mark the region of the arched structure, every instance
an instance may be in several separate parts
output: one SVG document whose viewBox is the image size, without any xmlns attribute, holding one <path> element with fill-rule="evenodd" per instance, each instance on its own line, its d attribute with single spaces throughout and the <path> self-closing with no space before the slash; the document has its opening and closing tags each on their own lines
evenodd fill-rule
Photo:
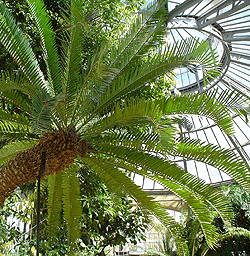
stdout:
<svg viewBox="0 0 250 256">
<path fill-rule="evenodd" d="M 195 92 L 202 92 L 206 90 L 217 90 L 219 91 L 230 90 L 234 93 L 240 92 L 246 100 L 250 100 L 250 0 L 175 0 L 173 1 L 169 0 L 167 5 L 168 13 L 168 18 L 166 26 L 166 38 L 167 42 L 173 43 L 179 40 L 191 37 L 207 40 L 212 49 L 217 53 L 219 63 L 221 64 L 221 75 L 214 79 L 210 79 L 208 83 L 204 85 L 202 77 L 201 67 L 193 66 L 185 67 L 181 67 L 175 71 L 176 75 L 176 81 L 174 92 L 186 93 Z M 188 128 L 181 128 L 182 136 L 199 139 L 208 143 L 212 143 L 234 151 L 248 162 L 250 161 L 250 124 L 241 116 L 236 113 L 232 113 L 233 120 L 236 132 L 234 136 L 229 136 L 224 133 L 209 119 L 195 116 L 187 117 Z M 230 177 L 221 171 L 206 164 L 195 161 L 187 161 L 183 159 L 176 159 L 177 163 L 189 172 L 215 186 L 219 186 L 223 184 L 227 184 L 232 181 Z M 132 175 L 132 179 L 147 191 L 165 204 L 166 208 L 179 211 L 183 208 L 183 204 L 175 197 L 169 196 L 168 192 L 159 185 L 154 182 L 136 175 Z"/>
</svg>

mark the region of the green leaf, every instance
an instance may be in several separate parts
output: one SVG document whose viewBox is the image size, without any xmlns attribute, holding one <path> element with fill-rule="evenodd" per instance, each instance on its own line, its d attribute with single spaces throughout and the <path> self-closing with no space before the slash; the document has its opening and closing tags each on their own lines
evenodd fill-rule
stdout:
<svg viewBox="0 0 250 256">
<path fill-rule="evenodd" d="M 223 149 L 216 145 L 204 143 L 199 140 L 192 139 L 186 138 L 180 138 L 177 142 L 175 150 L 173 151 L 173 155 L 178 156 L 184 157 L 186 159 L 190 159 L 202 162 L 210 165 L 215 167 L 228 174 L 232 178 L 245 188 L 244 189 L 250 193 L 249 182 L 250 184 L 250 172 L 248 164 L 231 150 L 227 149 Z"/>
<path fill-rule="evenodd" d="M 166 227 L 175 239 L 178 251 L 185 255 L 186 251 L 186 246 L 181 236 L 181 226 L 177 223 L 175 221 L 161 206 L 158 202 L 154 201 L 152 197 L 132 182 L 130 178 L 128 178 L 125 174 L 118 170 L 115 165 L 108 163 L 108 162 L 93 156 L 83 158 L 85 163 L 98 173 L 98 174 L 104 181 L 111 190 L 116 191 L 120 188 L 124 190 L 142 207 L 148 210 L 160 220 Z"/>
<path fill-rule="evenodd" d="M 148 57 L 145 62 L 142 55 L 140 61 L 136 61 L 132 66 L 118 76 L 118 75 L 101 95 L 100 99 L 96 107 L 92 111 L 92 115 L 102 112 L 104 108 L 105 108 L 114 102 L 127 95 L 150 82 L 163 75 L 170 72 L 177 67 L 186 66 L 190 64 L 202 66 L 204 75 L 205 78 L 207 75 L 214 76 L 219 74 L 218 67 L 216 60 L 216 57 L 213 51 L 207 50 L 208 42 L 204 41 L 200 42 L 196 39 L 190 39 L 188 40 L 184 40 L 175 44 L 166 46 L 165 49 L 163 46 L 155 52 L 152 57 Z"/>
<path fill-rule="evenodd" d="M 5 146 L 0 149 L 0 165 L 6 162 L 10 159 L 14 157 L 15 155 L 28 149 L 35 145 L 37 142 L 37 140 L 22 140 L 24 141 L 12 142 L 12 143 Z"/>
<path fill-rule="evenodd" d="M 51 94 L 54 95 L 61 92 L 61 84 L 60 73 L 59 58 L 56 45 L 55 38 L 55 33 L 53 30 L 50 20 L 50 18 L 46 11 L 42 0 L 26 0 L 30 8 L 30 13 L 34 20 L 40 36 L 43 53 L 44 58 L 47 68 L 47 73 L 49 80 L 48 86 L 52 87 L 51 90 Z"/>
<path fill-rule="evenodd" d="M 50 175 L 48 178 L 48 218 L 47 222 L 48 226 L 48 233 L 49 241 L 51 242 L 56 241 L 55 239 L 59 231 L 59 228 L 61 224 L 62 201 L 62 173 L 60 173 L 56 175 Z"/>
<path fill-rule="evenodd" d="M 226 134 L 230 135 L 234 133 L 234 128 L 232 118 L 231 118 L 229 109 L 218 101 L 215 96 L 215 92 L 207 92 L 202 94 L 187 94 L 183 96 L 171 96 L 167 99 L 163 99 L 159 104 L 161 104 L 161 109 L 163 110 L 163 114 L 168 115 L 198 115 L 207 117 L 212 119 Z"/>
<path fill-rule="evenodd" d="M 93 123 L 89 123 L 88 126 L 79 131 L 85 135 L 83 136 L 89 137 L 97 135 L 106 130 L 111 129 L 117 126 L 132 126 L 136 124 L 153 124 L 157 125 L 161 117 L 161 111 L 159 108 L 159 106 L 152 101 L 148 101 L 141 99 L 142 100 L 136 99 L 133 99 L 122 102 L 115 103 L 113 108 L 108 114 L 96 119 Z"/>
<path fill-rule="evenodd" d="M 81 201 L 80 186 L 79 179 L 77 176 L 77 172 L 79 168 L 77 165 L 71 165 L 70 167 L 62 172 L 62 194 L 63 210 L 63 214 L 67 229 L 67 242 L 69 246 L 70 253 L 74 252 L 74 247 L 77 239 L 79 239 L 81 234 L 81 220 L 82 214 L 81 205 Z"/>
<path fill-rule="evenodd" d="M 49 88 L 39 67 L 37 60 L 28 40 L 25 35 L 20 29 L 16 23 L 11 13 L 1 1 L 0 6 L 0 40 L 1 42 L 14 59 L 21 68 L 24 73 L 27 77 L 30 82 L 31 80 L 35 87 L 43 88 L 49 91 Z"/>
</svg>

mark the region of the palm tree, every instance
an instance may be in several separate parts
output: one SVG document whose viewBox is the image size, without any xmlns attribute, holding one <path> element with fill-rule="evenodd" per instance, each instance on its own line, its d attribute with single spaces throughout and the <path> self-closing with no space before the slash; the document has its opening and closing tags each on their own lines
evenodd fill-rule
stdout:
<svg viewBox="0 0 250 256">
<path fill-rule="evenodd" d="M 209 144 L 205 145 L 198 141 L 179 138 L 176 124 L 180 123 L 182 115 L 200 115 L 212 118 L 225 133 L 233 135 L 233 126 L 229 110 L 231 106 L 227 107 L 218 100 L 218 93 L 205 93 L 201 95 L 170 96 L 157 100 L 144 99 L 134 94 L 138 89 L 161 76 L 170 72 L 177 67 L 192 64 L 202 67 L 205 81 L 219 72 L 215 54 L 209 50 L 209 43 L 196 40 L 183 41 L 174 45 L 163 46 L 166 18 L 164 6 L 166 1 L 158 1 L 147 8 L 115 46 L 103 45 L 88 62 L 82 62 L 83 41 L 89 30 L 92 23 L 97 23 L 98 15 L 94 12 L 84 18 L 81 13 L 82 0 L 71 0 L 70 12 L 65 12 L 65 18 L 59 31 L 54 32 L 41 0 L 27 0 L 31 15 L 39 32 L 46 71 L 42 71 L 27 37 L 21 30 L 4 4 L 0 2 L 0 40 L 21 68 L 17 74 L 2 73 L 0 83 L 0 97 L 18 107 L 18 111 L 13 113 L 5 109 L 0 110 L 1 121 L 0 128 L 1 137 L 10 143 L 0 150 L 0 162 L 3 166 L 0 171 L 0 206 L 4 203 L 5 199 L 20 185 L 29 181 L 35 181 L 38 176 L 43 152 L 46 152 L 46 167 L 42 177 L 52 174 L 49 178 L 50 193 L 49 197 L 50 211 L 50 224 L 62 207 L 57 198 L 62 196 L 64 201 L 64 210 L 69 230 L 69 240 L 73 242 L 77 237 L 79 230 L 76 223 L 80 220 L 80 203 L 74 204 L 74 197 L 79 191 L 77 177 L 78 169 L 84 176 L 84 169 L 89 168 L 95 171 L 106 183 L 111 191 L 124 190 L 143 208 L 147 209 L 164 223 L 174 238 L 181 255 L 185 255 L 186 248 L 181 235 L 181 228 L 167 212 L 145 192 L 132 182 L 127 174 L 134 172 L 156 181 L 164 186 L 183 200 L 192 210 L 199 221 L 209 246 L 215 246 L 217 234 L 212 222 L 213 218 L 210 207 L 217 211 L 226 223 L 232 218 L 231 209 L 222 195 L 216 190 L 185 171 L 170 160 L 169 156 L 179 156 L 204 162 L 219 168 L 227 173 L 249 192 L 249 173 L 247 164 L 232 152 Z M 60 46 L 56 45 L 57 32 L 63 39 Z M 79 215 L 70 220 L 71 213 Z M 60 187 L 67 191 L 63 196 Z"/>
</svg>

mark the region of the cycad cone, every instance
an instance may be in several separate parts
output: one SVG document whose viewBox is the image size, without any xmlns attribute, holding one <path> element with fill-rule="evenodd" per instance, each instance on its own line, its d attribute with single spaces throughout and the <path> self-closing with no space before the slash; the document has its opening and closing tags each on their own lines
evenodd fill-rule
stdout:
<svg viewBox="0 0 250 256">
<path fill-rule="evenodd" d="M 2 206 L 6 198 L 18 187 L 22 184 L 30 181 L 34 181 L 38 178 L 41 162 L 42 152 L 46 152 L 46 161 L 45 170 L 41 177 L 55 173 L 57 173 L 69 167 L 74 161 L 78 154 L 82 157 L 86 156 L 87 148 L 86 141 L 80 141 L 74 129 L 71 129 L 66 136 L 63 131 L 49 132 L 44 134 L 36 145 L 26 151 L 20 153 L 6 163 L 0 170 L 0 206 Z"/>
</svg>

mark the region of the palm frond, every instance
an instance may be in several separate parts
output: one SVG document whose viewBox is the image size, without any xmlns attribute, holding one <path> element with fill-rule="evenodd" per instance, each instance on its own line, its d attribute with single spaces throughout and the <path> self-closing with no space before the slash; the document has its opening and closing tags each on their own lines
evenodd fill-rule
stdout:
<svg viewBox="0 0 250 256">
<path fill-rule="evenodd" d="M 0 120 L 3 122 L 7 121 L 22 125 L 27 125 L 27 127 L 30 123 L 28 119 L 25 115 L 21 114 L 18 114 L 14 112 L 13 113 L 9 111 L 0 109 Z"/>
<path fill-rule="evenodd" d="M 58 229 L 60 225 L 61 221 L 62 203 L 62 173 L 57 174 L 59 175 L 50 175 L 48 178 L 48 218 L 47 222 L 48 226 L 48 233 L 49 241 L 55 241 L 55 237 L 57 236 L 59 229 Z"/>
<path fill-rule="evenodd" d="M 57 108 L 63 100 L 64 99 L 64 95 L 62 95 L 58 94 L 58 95 L 52 98 L 44 99 L 44 101 L 37 100 L 37 98 L 34 99 L 33 102 L 31 113 L 31 124 L 33 128 L 35 131 L 52 129 L 52 125 L 55 120 L 54 116 L 55 110 L 60 108 Z M 60 113 L 62 111 L 56 111 Z M 57 122 L 53 124 L 57 125 Z"/>
<path fill-rule="evenodd" d="M 28 149 L 35 145 L 37 142 L 37 140 L 23 140 L 21 141 L 13 142 L 5 146 L 0 149 L 0 165 L 5 163 L 10 159 L 14 157 L 15 155 Z"/>
<path fill-rule="evenodd" d="M 91 63 L 87 69 L 83 71 L 82 70 L 83 74 L 79 78 L 79 82 L 80 86 L 74 90 L 71 90 L 70 94 L 68 94 L 68 99 L 72 99 L 73 104 L 70 110 L 69 115 L 71 119 L 71 124 L 76 124 L 87 115 L 86 110 L 90 105 L 95 104 L 98 100 L 101 94 L 110 83 L 116 73 L 116 69 L 110 68 L 103 63 L 103 58 L 107 50 L 105 45 L 99 49 L 98 48 L 92 58 Z"/>
<path fill-rule="evenodd" d="M 30 99 L 28 99 L 18 91 L 11 90 L 9 90 L 2 93 L 0 93 L 0 99 L 6 103 L 9 103 L 21 110 L 25 112 L 26 113 L 28 113 L 30 108 L 31 103 Z"/>
<path fill-rule="evenodd" d="M 163 114 L 168 115 L 179 115 L 177 114 L 183 115 L 187 114 L 194 115 L 198 115 L 205 116 L 212 119 L 225 133 L 230 135 L 234 133 L 234 128 L 232 120 L 229 109 L 218 101 L 215 96 L 216 95 L 212 92 L 201 94 L 186 94 L 183 96 L 177 97 L 179 96 L 172 96 L 167 99 L 163 99 L 161 103 L 160 102 L 163 112 Z"/>
<path fill-rule="evenodd" d="M 151 152 L 156 154 L 160 152 L 158 147 L 159 143 L 159 138 L 158 134 L 152 131 L 153 132 L 146 132 L 145 130 L 141 129 L 133 129 L 133 127 L 129 127 L 128 129 L 123 129 L 120 127 L 113 130 L 109 130 L 102 134 L 96 137 L 91 137 L 88 141 L 94 148 L 98 146 L 99 142 L 102 144 L 108 145 L 121 146 L 126 148 L 130 148 L 139 150 L 143 150 L 147 152 Z"/>
<path fill-rule="evenodd" d="M 64 220 L 66 221 L 67 233 L 67 242 L 70 247 L 70 253 L 74 252 L 74 245 L 76 240 L 80 238 L 81 224 L 82 211 L 81 210 L 81 205 L 80 186 L 79 179 L 77 176 L 77 172 L 79 168 L 77 165 L 73 165 L 62 172 L 62 189 L 63 189 L 62 193 L 63 211 Z"/>
<path fill-rule="evenodd" d="M 228 90 L 219 91 L 218 89 L 217 89 L 213 91 L 217 91 L 215 93 L 217 100 L 221 102 L 222 104 L 226 106 L 230 109 L 237 113 L 245 116 L 246 120 L 247 121 L 248 121 L 249 107 L 250 103 L 249 99 L 242 94 L 243 93 L 233 91 L 228 89 Z"/>
<path fill-rule="evenodd" d="M 175 68 L 182 66 L 186 66 L 190 64 L 201 66 L 204 74 L 204 79 L 208 76 L 214 76 L 219 73 L 215 55 L 213 51 L 207 50 L 208 44 L 206 41 L 200 42 L 194 38 L 189 40 L 184 40 L 174 45 L 168 45 L 164 51 L 161 47 L 153 56 L 148 58 L 146 62 L 140 61 L 127 71 L 116 77 L 111 84 L 102 94 L 98 103 L 92 111 L 92 114 L 90 118 L 94 115 L 101 112 L 105 108 L 114 102 L 127 95 L 144 85 L 162 75 L 173 70 Z"/>
<path fill-rule="evenodd" d="M 197 218 L 199 222 L 205 236 L 208 244 L 212 248 L 216 245 L 218 236 L 215 226 L 211 224 L 213 220 L 213 215 L 206 203 L 204 203 L 202 198 L 197 194 L 193 191 L 190 190 L 190 188 L 186 188 L 185 186 L 178 183 L 173 180 L 169 180 L 164 177 L 163 178 L 158 174 L 156 175 L 153 170 L 152 173 L 146 171 L 142 168 L 137 168 L 130 164 L 127 164 L 122 161 L 117 160 L 117 158 L 113 161 L 115 166 L 128 171 L 133 172 L 148 178 L 157 182 L 162 185 L 178 197 L 192 209 L 192 211 Z M 111 161 L 109 158 L 109 164 Z"/>
<path fill-rule="evenodd" d="M 117 102 L 114 105 L 113 109 L 106 115 L 100 118 L 97 118 L 93 123 L 89 123 L 87 127 L 83 127 L 83 129 L 81 132 L 81 127 L 77 127 L 84 137 L 85 138 L 91 137 L 99 134 L 104 131 L 115 127 L 116 126 L 131 126 L 134 124 L 152 124 L 157 125 L 161 117 L 161 112 L 158 105 L 153 102 L 142 99 L 140 100 L 136 99 L 133 99 L 122 102 L 124 103 Z"/>
<path fill-rule="evenodd" d="M 51 93 L 52 93 L 53 97 L 56 93 L 61 93 L 61 84 L 60 73 L 59 58 L 56 45 L 55 38 L 55 33 L 52 28 L 50 21 L 50 18 L 45 10 L 44 5 L 42 0 L 26 0 L 28 4 L 30 9 L 30 13 L 34 20 L 40 36 L 43 53 L 44 60 L 46 64 L 47 68 L 47 74 L 49 82 L 49 86 L 53 89 Z"/>
<path fill-rule="evenodd" d="M 220 215 L 223 220 L 227 224 L 232 217 L 232 213 L 224 196 L 219 193 L 219 192 L 209 185 L 205 184 L 205 181 L 199 179 L 194 176 L 183 170 L 175 164 L 170 162 L 164 158 L 164 153 L 155 155 L 144 152 L 144 150 L 133 149 L 129 149 L 125 147 L 119 146 L 106 145 L 103 141 L 100 145 L 94 145 L 98 152 L 108 156 L 111 156 L 122 160 L 135 166 L 138 170 L 135 169 L 134 171 L 139 172 L 140 169 L 145 171 L 144 175 L 148 176 L 149 178 L 154 178 L 149 176 L 152 174 L 156 180 L 158 176 L 159 178 L 171 181 L 176 184 L 183 186 L 191 192 L 197 194 L 203 203 L 207 204 L 207 207 L 213 207 Z"/>
<path fill-rule="evenodd" d="M 167 1 L 165 0 L 155 1 L 145 8 L 140 14 L 130 28 L 127 33 L 113 49 L 112 49 L 109 61 L 111 66 L 118 68 L 121 71 L 132 62 L 131 61 L 139 55 L 143 54 L 143 52 L 148 52 L 149 48 L 159 43 L 165 33 L 165 26 L 164 22 L 166 19 L 166 10 L 164 7 Z"/>
<path fill-rule="evenodd" d="M 139 187 L 132 182 L 130 178 L 129 178 L 116 167 L 116 166 L 109 163 L 108 162 L 93 156 L 89 156 L 83 159 L 85 163 L 98 173 L 98 174 L 112 191 L 121 188 L 127 192 L 140 206 L 140 207 L 144 208 L 148 210 L 162 222 L 175 239 L 177 246 L 178 251 L 182 253 L 181 255 L 186 255 L 186 246 L 182 238 L 180 233 L 181 229 L 180 225 L 176 223 L 174 219 L 164 210 L 158 202 L 154 201 L 152 197 L 150 196 Z"/>
<path fill-rule="evenodd" d="M 177 120 L 166 117 L 162 117 L 162 118 L 157 128 L 158 128 L 157 130 L 159 138 L 159 143 L 166 153 L 170 152 L 169 151 L 169 149 L 171 149 L 175 148 L 175 143 L 177 136 L 177 130 L 175 126 Z"/>
<path fill-rule="evenodd" d="M 62 72 L 61 81 L 62 92 L 63 92 L 65 96 L 65 100 L 70 106 L 66 105 L 63 107 L 61 115 L 64 116 L 65 122 L 68 123 L 67 116 L 70 116 L 70 112 L 72 112 L 72 100 L 78 92 L 80 84 L 80 80 L 81 64 L 81 54 L 82 52 L 84 35 L 86 23 L 83 17 L 77 16 L 79 18 L 73 21 L 70 21 L 69 25 L 72 29 L 64 31 L 64 41 L 62 42 L 61 67 Z M 81 9 L 77 10 L 80 11 Z"/>
<path fill-rule="evenodd" d="M 250 184 L 250 172 L 248 164 L 238 156 L 231 150 L 223 149 L 216 145 L 204 143 L 199 140 L 192 139 L 186 138 L 180 138 L 176 144 L 176 147 L 172 155 L 184 157 L 186 159 L 190 159 L 200 161 L 215 167 L 226 173 L 241 185 L 244 189 L 250 193 L 249 182 Z"/>
<path fill-rule="evenodd" d="M 62 68 L 63 72 L 62 76 L 62 88 L 64 93 L 68 92 L 71 96 L 72 93 L 76 93 L 77 89 L 76 86 L 80 85 L 79 84 L 79 75 L 81 67 L 81 54 L 83 42 L 83 37 L 84 31 L 82 27 L 82 25 L 80 21 L 79 20 L 77 24 L 72 24 L 73 28 L 70 31 L 70 35 L 67 35 L 67 41 L 66 39 L 64 44 L 63 42 L 62 51 Z"/>
<path fill-rule="evenodd" d="M 25 138 L 34 137 L 34 135 L 37 135 L 31 129 L 30 125 L 20 124 L 16 123 L 13 121 L 0 121 L 0 134 L 1 138 L 6 139 L 16 139 L 21 140 Z"/>
<path fill-rule="evenodd" d="M 83 1 L 71 1 L 71 5 L 69 17 L 65 17 L 65 21 L 70 29 L 62 30 L 64 39 L 62 43 L 62 88 L 64 93 L 68 93 L 69 96 L 76 93 L 79 88 L 79 77 L 82 71 L 81 68 L 82 55 L 82 51 L 84 46 L 84 39 L 88 34 L 90 29 L 89 26 L 90 24 L 95 22 L 98 18 L 98 14 L 95 10 L 85 16 L 82 15 Z"/>
<path fill-rule="evenodd" d="M 26 95 L 30 98 L 35 98 L 38 100 L 42 101 L 50 97 L 50 96 L 44 88 L 40 88 L 39 86 L 35 86 L 34 84 L 30 82 L 22 75 L 17 76 L 7 72 L 1 74 L 0 83 L 0 92 L 5 93 L 2 95 L 8 95 L 9 97 L 9 94 L 5 94 L 9 91 L 15 90 L 20 92 Z"/>
<path fill-rule="evenodd" d="M 50 89 L 48 85 L 45 81 L 44 77 L 41 71 L 37 60 L 28 40 L 25 35 L 20 29 L 16 23 L 10 11 L 6 7 L 2 1 L 0 4 L 0 41 L 7 50 L 12 56 L 27 77 L 30 82 L 36 87 L 43 88 L 47 91 Z"/>
</svg>

